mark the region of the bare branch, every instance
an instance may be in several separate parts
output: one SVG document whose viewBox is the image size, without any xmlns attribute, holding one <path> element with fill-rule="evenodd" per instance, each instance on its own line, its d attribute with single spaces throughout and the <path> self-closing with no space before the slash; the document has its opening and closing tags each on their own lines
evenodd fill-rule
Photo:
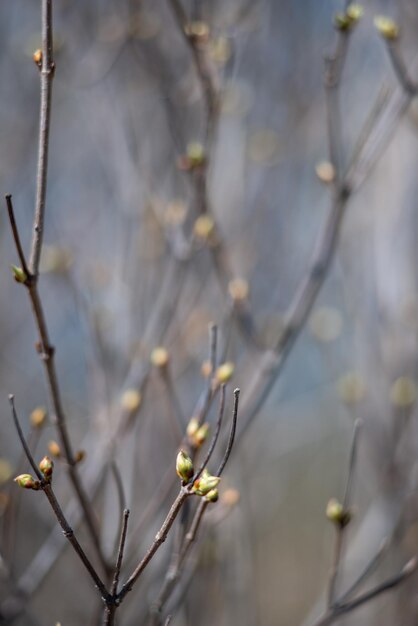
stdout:
<svg viewBox="0 0 418 626">
<path fill-rule="evenodd" d="M 55 66 L 53 59 L 52 9 L 52 0 L 42 0 L 42 58 L 40 74 L 41 90 L 39 135 L 37 181 L 35 212 L 29 267 L 31 273 L 36 279 L 38 275 L 43 236 L 48 163 L 52 86 Z"/>
<path fill-rule="evenodd" d="M 8 194 L 5 196 L 9 219 L 16 248 L 21 266 L 24 273 L 27 279 L 31 276 L 27 265 L 26 260 L 21 243 L 20 237 L 15 218 L 11 194 Z"/>
<path fill-rule="evenodd" d="M 11 406 L 13 419 L 20 440 L 28 460 L 39 481 L 39 486 L 47 498 L 66 539 L 67 539 L 82 562 L 100 593 L 102 598 L 105 603 L 111 601 L 112 597 L 106 589 L 104 584 L 79 543 L 60 506 L 56 498 L 50 483 L 46 481 L 42 473 L 34 460 L 22 431 L 15 408 L 14 401 L 14 396 L 10 394 L 9 401 Z"/>
<path fill-rule="evenodd" d="M 197 481 L 206 467 L 214 451 L 219 435 L 222 423 L 224 413 L 225 403 L 225 384 L 221 384 L 221 390 L 220 401 L 218 415 L 215 431 L 211 441 L 205 457 L 199 468 L 190 481 L 192 485 L 196 481 Z"/>
</svg>

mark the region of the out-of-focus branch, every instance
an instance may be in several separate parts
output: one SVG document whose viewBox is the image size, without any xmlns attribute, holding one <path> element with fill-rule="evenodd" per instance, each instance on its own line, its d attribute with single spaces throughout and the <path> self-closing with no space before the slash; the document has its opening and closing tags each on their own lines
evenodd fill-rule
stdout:
<svg viewBox="0 0 418 626">
<path fill-rule="evenodd" d="M 418 558 L 414 557 L 402 568 L 400 572 L 372 589 L 360 595 L 353 600 L 339 605 L 338 601 L 321 617 L 311 624 L 313 626 L 328 626 L 334 623 L 341 617 L 351 612 L 367 603 L 377 597 L 397 587 L 409 578 L 418 568 Z"/>
<path fill-rule="evenodd" d="M 328 592 L 328 607 L 332 607 L 334 603 L 337 579 L 342 555 L 345 532 L 351 516 L 350 509 L 351 504 L 350 500 L 357 455 L 358 441 L 361 425 L 361 421 L 357 420 L 355 424 L 350 454 L 347 478 L 344 496 L 341 508 L 341 512 L 337 520 L 333 519 L 336 533 L 333 560 L 330 573 Z"/>
</svg>

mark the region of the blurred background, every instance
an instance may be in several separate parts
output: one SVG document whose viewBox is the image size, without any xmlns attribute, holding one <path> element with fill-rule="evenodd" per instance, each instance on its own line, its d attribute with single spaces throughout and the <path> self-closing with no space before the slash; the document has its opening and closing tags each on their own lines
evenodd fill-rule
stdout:
<svg viewBox="0 0 418 626">
<path fill-rule="evenodd" d="M 220 116 L 207 153 L 207 195 L 216 225 L 215 242 L 210 221 L 195 225 L 199 214 L 199 180 L 179 166 L 179 157 L 206 144 L 207 117 L 204 96 L 192 55 L 169 3 L 163 0 L 55 0 L 54 5 L 54 78 L 46 222 L 40 288 L 51 336 L 73 448 L 86 452 L 79 471 L 96 510 L 105 555 L 112 556 L 121 514 L 113 467 L 118 467 L 131 516 L 123 580 L 144 553 L 167 512 L 178 486 L 168 487 L 157 510 L 148 509 L 174 462 L 180 438 L 207 384 L 203 363 L 208 357 L 208 324 L 217 323 L 219 360 L 235 364 L 232 385 L 228 390 L 226 420 L 230 422 L 233 386 L 239 386 L 243 394 L 283 330 L 284 316 L 308 268 L 320 230 L 330 211 L 331 199 L 325 93 L 323 88 L 324 56 L 335 44 L 334 16 L 343 4 L 333 0 L 215 0 L 183 1 L 186 18 L 210 30 L 206 45 L 210 68 L 220 89 Z M 324 513 L 329 497 L 343 497 L 354 420 L 363 418 L 353 490 L 354 521 L 349 525 L 338 589 L 344 590 L 377 554 L 381 555 L 363 588 L 369 588 L 396 573 L 418 551 L 417 448 L 418 305 L 416 193 L 418 106 L 413 97 L 379 149 L 379 157 L 347 203 L 336 254 L 308 319 L 281 370 L 234 449 L 222 483 L 220 502 L 211 511 L 176 591 L 166 606 L 175 626 L 220 624 L 309 626 L 323 606 L 335 534 Z M 0 534 L 1 576 L 0 623 L 56 625 L 100 624 L 100 606 L 96 593 L 72 551 L 65 547 L 55 520 L 41 493 L 19 492 L 11 477 L 28 469 L 11 420 L 7 394 L 15 393 L 18 412 L 39 459 L 58 436 L 48 420 L 41 430 L 31 426 L 29 416 L 37 406 L 50 410 L 43 371 L 35 350 L 36 332 L 25 290 L 13 281 L 9 267 L 17 261 L 5 210 L 0 213 Z M 31 55 L 40 45 L 40 1 L 0 2 L 0 190 L 13 194 L 16 216 L 25 250 L 30 246 L 35 191 L 40 77 Z M 352 34 L 340 88 L 342 160 L 348 166 L 376 101 L 387 107 L 401 92 L 383 41 L 373 25 L 377 13 L 391 15 L 401 27 L 400 50 L 412 77 L 417 69 L 418 6 L 411 0 L 364 2 L 364 15 Z M 341 620 L 343 624 L 417 625 L 418 598 L 414 579 Z M 158 595 L 171 557 L 172 543 L 168 540 L 118 613 L 119 625 L 147 624 L 147 611 Z M 63 462 L 57 461 L 54 479 L 56 492 L 88 553 L 92 543 L 79 516 Z M 149 363 L 150 352 L 161 344 L 171 356 L 167 377 Z M 242 300 L 251 315 L 249 336 L 242 332 L 233 303 Z M 213 253 L 218 235 L 223 242 L 222 260 Z M 116 428 L 120 415 L 127 417 L 122 429 Z M 208 418 L 216 419 L 216 402 Z"/>
</svg>

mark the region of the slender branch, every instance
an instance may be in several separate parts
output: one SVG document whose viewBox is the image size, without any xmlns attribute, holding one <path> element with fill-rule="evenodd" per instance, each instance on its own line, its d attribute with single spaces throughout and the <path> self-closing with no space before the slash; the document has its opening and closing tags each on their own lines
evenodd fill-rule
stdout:
<svg viewBox="0 0 418 626">
<path fill-rule="evenodd" d="M 349 613 L 367 603 L 373 599 L 397 587 L 409 578 L 418 568 L 418 560 L 415 556 L 404 566 L 400 572 L 387 580 L 349 602 L 342 604 L 337 603 L 332 607 L 322 616 L 312 623 L 312 626 L 328 626 L 332 624 L 341 617 Z"/>
<path fill-rule="evenodd" d="M 15 219 L 11 193 L 5 196 L 9 219 L 16 248 L 21 266 L 24 273 L 27 278 L 29 278 L 30 274 L 26 261 L 26 260 L 21 243 L 20 237 Z"/>
<path fill-rule="evenodd" d="M 123 517 L 125 512 L 126 506 L 126 497 L 123 483 L 121 474 L 114 459 L 110 463 L 110 469 L 113 476 L 116 487 L 119 505 L 123 515 Z"/>
<path fill-rule="evenodd" d="M 342 524 L 335 524 L 335 531 L 336 533 L 333 560 L 329 579 L 328 594 L 328 607 L 332 607 L 334 603 L 336 586 L 342 554 L 346 525 Z M 349 514 L 350 500 L 357 454 L 359 432 L 362 424 L 361 420 L 357 420 L 355 423 L 349 458 L 349 465 L 343 501 L 342 507 L 345 513 Z"/>
<path fill-rule="evenodd" d="M 357 458 L 359 438 L 360 433 L 363 423 L 361 419 L 357 419 L 355 422 L 354 427 L 352 440 L 349 457 L 349 463 L 346 483 L 343 501 L 343 509 L 348 510 L 351 504 L 351 497 L 353 485 L 354 474 Z"/>
<path fill-rule="evenodd" d="M 17 433 L 25 454 L 29 462 L 39 481 L 42 482 L 44 479 L 43 475 L 35 461 L 32 455 L 21 427 L 17 414 L 15 407 L 14 396 L 13 394 L 9 394 L 9 402 L 15 427 L 16 427 Z"/>
<path fill-rule="evenodd" d="M 50 483 L 46 481 L 34 459 L 22 431 L 15 407 L 13 395 L 9 395 L 9 400 L 12 412 L 13 420 L 22 446 L 29 462 L 39 481 L 39 486 L 47 498 L 66 539 L 67 539 L 80 559 L 99 591 L 104 602 L 106 603 L 112 601 L 112 597 L 107 590 L 104 584 L 79 543 L 58 502 Z"/>
<path fill-rule="evenodd" d="M 57 429 L 64 456 L 67 462 L 67 469 L 69 477 L 83 511 L 88 528 L 104 571 L 107 569 L 107 564 L 103 556 L 93 512 L 89 501 L 79 478 L 73 451 L 67 428 L 65 413 L 63 408 L 54 360 L 55 350 L 51 344 L 42 304 L 39 295 L 37 278 L 30 272 L 25 283 L 30 299 L 34 319 L 37 327 L 39 340 L 37 346 L 38 351 L 44 367 L 52 410 L 51 418 Z M 13 235 L 20 260 L 24 258 L 17 229 L 13 208 L 11 203 L 10 196 L 6 196 L 7 208 Z"/>
<path fill-rule="evenodd" d="M 152 544 L 143 558 L 123 585 L 120 591 L 116 596 L 118 602 L 121 603 L 128 592 L 130 592 L 132 588 L 139 578 L 146 567 L 162 544 L 164 543 L 171 528 L 177 516 L 187 497 L 191 496 L 191 492 L 188 488 L 182 487 L 173 504 L 172 505 L 168 514 L 156 536 Z"/>
<path fill-rule="evenodd" d="M 29 266 L 30 272 L 36 279 L 38 275 L 43 237 L 45 206 L 47 183 L 48 160 L 51 107 L 52 85 L 55 67 L 53 59 L 52 0 L 42 0 L 42 61 L 40 73 L 41 88 L 39 134 L 37 180 L 34 223 Z"/>
<path fill-rule="evenodd" d="M 396 40 L 386 40 L 389 55 L 394 71 L 401 86 L 406 93 L 411 97 L 417 96 L 418 86 L 410 77 L 399 47 L 399 42 Z"/>
<path fill-rule="evenodd" d="M 191 480 L 191 484 L 198 480 L 205 468 L 206 468 L 213 453 L 218 439 L 222 423 L 224 413 L 225 403 L 225 384 L 221 384 L 221 388 L 220 401 L 217 421 L 215 431 L 205 457 L 199 468 L 194 475 Z"/>
<path fill-rule="evenodd" d="M 226 450 L 223 458 L 217 470 L 216 475 L 220 477 L 229 459 L 235 439 L 236 429 L 238 414 L 239 403 L 240 389 L 234 389 L 234 402 L 232 423 L 228 442 Z"/>
<path fill-rule="evenodd" d="M 203 497 L 197 507 L 189 529 L 185 536 L 183 545 L 173 564 L 169 569 L 157 600 L 151 607 L 151 622 L 152 626 L 157 626 L 160 624 L 162 611 L 165 604 L 171 595 L 180 577 L 182 571 L 182 567 L 195 540 L 209 502 Z M 227 447 L 223 458 L 216 473 L 217 477 L 221 475 L 229 458 L 234 443 L 238 413 L 239 397 L 240 390 L 235 388 L 234 395 L 234 403 L 232 423 Z"/>
<path fill-rule="evenodd" d="M 361 572 L 347 590 L 342 593 L 339 597 L 339 603 L 345 603 L 354 593 L 362 584 L 367 578 L 375 569 L 387 548 L 389 542 L 385 539 L 381 544 L 375 555 L 369 561 Z"/>
<path fill-rule="evenodd" d="M 119 579 L 123 558 L 126 539 L 129 516 L 130 513 L 128 509 L 123 510 L 122 526 L 120 540 L 117 558 L 116 563 L 115 571 L 113 580 L 111 590 L 112 595 L 116 595 L 117 591 Z"/>
</svg>

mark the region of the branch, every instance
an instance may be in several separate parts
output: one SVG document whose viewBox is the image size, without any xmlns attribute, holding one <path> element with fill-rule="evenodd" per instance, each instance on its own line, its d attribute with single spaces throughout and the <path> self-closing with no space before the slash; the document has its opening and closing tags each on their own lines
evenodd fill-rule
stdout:
<svg viewBox="0 0 418 626">
<path fill-rule="evenodd" d="M 52 6 L 52 0 L 42 0 L 42 59 L 40 72 L 41 90 L 38 153 L 37 180 L 35 214 L 29 268 L 34 277 L 38 276 L 40 257 L 42 248 L 47 180 L 50 122 L 51 114 L 51 107 L 52 85 L 55 67 L 53 59 Z"/>
<path fill-rule="evenodd" d="M 190 481 L 192 484 L 199 479 L 202 473 L 206 467 L 214 451 L 219 435 L 223 418 L 225 405 L 225 384 L 221 384 L 221 389 L 220 402 L 217 421 L 215 431 L 205 457 L 199 468 L 194 475 Z"/>
<path fill-rule="evenodd" d="M 205 512 L 210 503 L 206 499 L 202 498 L 198 505 L 191 523 L 189 530 L 185 536 L 183 545 L 174 563 L 169 569 L 157 600 L 151 608 L 151 620 L 152 626 L 157 626 L 160 624 L 162 611 L 165 604 L 171 595 L 180 577 L 182 571 L 182 567 L 195 540 Z M 228 460 L 234 443 L 238 413 L 239 399 L 240 390 L 235 388 L 234 395 L 234 404 L 232 422 L 228 443 L 225 452 L 224 456 L 217 470 L 216 475 L 221 476 Z"/>
<path fill-rule="evenodd" d="M 311 626 L 328 626 L 332 624 L 342 616 L 347 614 L 386 592 L 397 587 L 409 578 L 418 568 L 418 558 L 414 557 L 405 565 L 399 573 L 372 589 L 359 596 L 350 602 L 342 604 L 337 603 L 327 611 L 327 613 L 314 622 Z"/>
<path fill-rule="evenodd" d="M 47 481 L 34 460 L 21 428 L 15 408 L 14 399 L 14 395 L 9 395 L 9 399 L 14 423 L 21 443 L 24 451 L 29 462 L 39 481 L 39 487 L 44 493 L 48 500 L 58 522 L 62 529 L 64 535 L 71 545 L 86 569 L 99 591 L 104 602 L 107 603 L 112 601 L 112 597 L 107 590 L 104 584 L 79 543 L 58 502 L 53 491 L 51 483 Z"/>
<path fill-rule="evenodd" d="M 168 514 L 156 536 L 152 544 L 143 558 L 123 585 L 120 591 L 116 596 L 118 603 L 121 603 L 128 592 L 130 592 L 134 585 L 137 581 L 146 567 L 162 544 L 164 543 L 171 528 L 179 512 L 185 501 L 192 493 L 189 487 L 181 487 L 180 491 L 172 505 Z"/>
<path fill-rule="evenodd" d="M 328 607 L 332 607 L 334 603 L 336 584 L 342 555 L 345 532 L 347 525 L 346 523 L 335 523 L 336 534 L 333 561 L 330 574 L 328 593 Z M 350 515 L 350 498 L 352 489 L 353 479 L 357 455 L 358 439 L 362 421 L 358 419 L 355 423 L 352 442 L 349 459 L 349 464 L 347 477 L 342 507 L 342 515 Z"/>
</svg>

